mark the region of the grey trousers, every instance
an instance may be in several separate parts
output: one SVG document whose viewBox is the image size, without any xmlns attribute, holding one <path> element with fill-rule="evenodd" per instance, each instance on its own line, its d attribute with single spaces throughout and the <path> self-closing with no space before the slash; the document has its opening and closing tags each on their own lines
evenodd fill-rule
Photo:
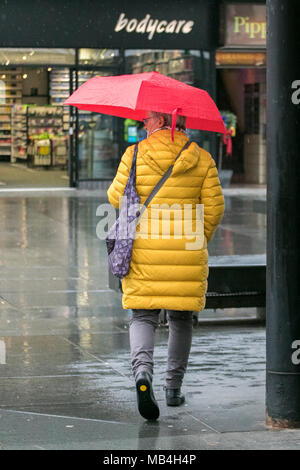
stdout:
<svg viewBox="0 0 300 470">
<path fill-rule="evenodd" d="M 192 339 L 192 311 L 175 311 L 167 310 L 167 316 L 169 328 L 168 349 L 168 356 L 165 383 L 165 388 L 180 388 L 182 384 L 183 378 L 187 367 Z M 159 315 L 161 310 L 155 310 L 133 309 L 130 321 L 130 327 L 129 331 L 131 354 L 131 364 L 134 377 L 141 371 L 147 371 L 152 379 L 154 364 L 153 357 L 155 332 L 159 322 Z"/>
</svg>

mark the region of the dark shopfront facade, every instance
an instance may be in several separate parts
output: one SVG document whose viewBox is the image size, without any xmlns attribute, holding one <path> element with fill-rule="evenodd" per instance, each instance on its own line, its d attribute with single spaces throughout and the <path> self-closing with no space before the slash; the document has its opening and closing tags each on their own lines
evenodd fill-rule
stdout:
<svg viewBox="0 0 300 470">
<path fill-rule="evenodd" d="M 69 94 L 86 80 L 95 75 L 101 76 L 145 72 L 155 70 L 206 90 L 216 99 L 216 76 L 215 53 L 219 45 L 219 30 L 220 0 L 201 0 L 137 2 L 123 2 L 115 0 L 64 0 L 11 0 L 0 5 L 0 37 L 1 71 L 22 66 L 22 74 L 29 67 L 43 66 L 48 67 L 48 105 L 59 105 Z M 68 140 L 68 169 L 70 186 L 97 188 L 106 188 L 114 175 L 124 149 L 138 138 L 143 138 L 143 129 L 138 124 L 114 117 L 79 111 L 67 107 L 64 111 L 64 127 Z M 191 137 L 216 156 L 217 140 L 214 134 L 198 131 L 191 131 Z"/>
<path fill-rule="evenodd" d="M 216 70 L 217 92 L 216 101 L 220 110 L 232 113 L 236 118 L 236 132 L 232 140 L 233 144 L 233 151 L 231 157 L 224 157 L 222 168 L 233 172 L 232 183 L 260 184 L 265 185 L 267 173 L 266 138 L 266 7 L 265 2 L 242 2 L 238 3 L 233 1 L 223 5 L 221 16 L 221 44 L 216 53 Z"/>
</svg>

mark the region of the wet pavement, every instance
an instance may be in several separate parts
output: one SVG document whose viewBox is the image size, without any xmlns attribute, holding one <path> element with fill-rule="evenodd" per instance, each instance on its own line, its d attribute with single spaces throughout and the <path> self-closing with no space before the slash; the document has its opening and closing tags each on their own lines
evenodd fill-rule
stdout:
<svg viewBox="0 0 300 470">
<path fill-rule="evenodd" d="M 67 187 L 69 184 L 69 177 L 67 171 L 59 168 L 40 167 L 30 168 L 27 165 L 26 159 L 23 163 L 13 163 L 0 161 L 0 189 L 6 188 L 9 189 L 18 187 L 20 188 L 29 187 Z"/>
<path fill-rule="evenodd" d="M 156 423 L 147 422 L 137 413 L 134 382 L 131 376 L 128 330 L 130 312 L 122 310 L 120 294 L 109 290 L 105 246 L 96 236 L 98 204 L 107 201 L 94 191 L 59 190 L 46 192 L 0 192 L 0 340 L 6 349 L 6 364 L 0 364 L 0 449 L 152 449 L 275 449 L 300 447 L 300 431 L 269 430 L 265 425 L 265 329 L 263 325 L 240 324 L 221 326 L 214 323 L 214 319 L 239 317 L 245 319 L 255 316 L 255 309 L 205 310 L 199 314 L 199 325 L 194 328 L 192 350 L 183 388 L 187 403 L 179 408 L 166 407 L 163 389 L 168 329 L 161 324 L 156 335 L 154 389 L 160 408 L 160 420 Z M 213 262 L 265 262 L 266 236 L 265 189 L 226 190 L 226 212 L 220 227 L 208 247 Z"/>
</svg>

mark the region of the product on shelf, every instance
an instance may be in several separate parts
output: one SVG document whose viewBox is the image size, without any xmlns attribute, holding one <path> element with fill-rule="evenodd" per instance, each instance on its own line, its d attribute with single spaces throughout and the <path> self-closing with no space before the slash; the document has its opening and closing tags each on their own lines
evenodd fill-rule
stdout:
<svg viewBox="0 0 300 470">
<path fill-rule="evenodd" d="M 21 69 L 17 68 L 11 69 L 4 69 L 0 70 L 0 104 L 5 105 L 22 104 L 22 78 Z"/>
<path fill-rule="evenodd" d="M 159 61 L 161 62 L 156 62 L 155 69 L 155 71 L 165 75 L 168 75 L 168 61 Z"/>
<path fill-rule="evenodd" d="M 51 139 L 52 151 L 52 165 L 55 166 L 61 166 L 65 167 L 67 165 L 68 157 L 68 139 L 65 137 L 54 137 Z"/>
<path fill-rule="evenodd" d="M 35 138 L 36 135 L 40 135 L 45 133 L 53 135 L 58 135 L 63 133 L 63 106 L 37 106 L 28 106 L 27 111 L 27 116 L 28 138 Z"/>
<path fill-rule="evenodd" d="M 69 69 L 54 69 L 50 76 L 50 96 L 51 104 L 43 106 L 22 104 L 23 81 L 25 77 L 21 67 L 0 68 L 0 157 L 10 157 L 10 161 L 14 162 L 18 159 L 28 160 L 31 165 L 66 165 L 68 158 L 67 146 L 68 138 L 70 108 L 62 106 L 62 102 L 70 95 L 69 83 L 70 79 Z M 52 142 L 55 138 L 59 145 L 54 144 L 55 152 L 52 156 Z M 41 142 L 50 142 L 50 145 L 42 145 Z M 72 86 L 75 87 L 75 79 Z"/>
<path fill-rule="evenodd" d="M 0 103 L 0 156 L 10 156 L 11 152 L 11 119 L 10 114 L 11 110 L 11 106 L 4 104 Z"/>
<path fill-rule="evenodd" d="M 147 63 L 143 65 L 143 73 L 148 72 L 152 72 L 155 68 L 155 63 Z"/>
<path fill-rule="evenodd" d="M 31 142 L 28 147 L 28 154 L 29 166 L 51 166 L 51 143 L 50 139 L 40 140 L 36 139 Z"/>
<path fill-rule="evenodd" d="M 68 150 L 67 146 L 68 140 L 68 135 L 64 129 L 64 113 L 63 106 L 55 106 L 47 105 L 43 106 L 31 105 L 15 105 L 11 107 L 7 107 L 6 111 L 10 110 L 11 114 L 11 131 L 6 129 L 7 135 L 5 135 L 1 128 L 2 124 L 6 125 L 4 120 L 1 124 L 1 106 L 0 104 L 0 154 L 4 155 L 3 150 L 1 153 L 1 138 L 3 133 L 3 140 L 7 145 L 11 146 L 11 160 L 13 163 L 17 159 L 27 159 L 29 166 L 58 166 L 67 165 L 68 157 Z"/>
<path fill-rule="evenodd" d="M 11 131 L 12 135 L 11 150 L 11 161 L 14 162 L 18 158 L 27 159 L 27 134 L 26 113 L 27 105 L 13 105 L 11 109 Z"/>
<path fill-rule="evenodd" d="M 69 69 L 55 69 L 51 70 L 50 75 L 50 92 L 49 92 L 51 100 L 51 104 L 54 105 L 63 102 L 70 94 L 70 78 Z"/>
<path fill-rule="evenodd" d="M 134 74 L 138 73 L 142 73 L 143 71 L 143 65 L 141 63 L 137 63 L 132 66 L 132 71 Z"/>
<path fill-rule="evenodd" d="M 201 60 L 200 55 L 187 52 L 183 50 L 179 50 L 175 51 L 145 51 L 137 55 L 131 55 L 127 56 L 127 73 L 142 73 L 156 71 L 188 84 L 194 85 L 197 83 L 197 79 L 200 75 L 200 64 Z"/>
<path fill-rule="evenodd" d="M 49 92 L 50 96 L 50 104 L 55 105 L 62 104 L 67 98 L 71 94 L 70 85 L 70 74 L 68 68 L 59 69 L 53 68 L 50 73 L 50 82 L 49 86 L 50 90 Z M 63 106 L 63 129 L 66 133 L 69 129 L 70 113 L 70 108 L 67 106 Z M 73 79 L 73 91 L 76 88 L 75 83 L 75 76 Z"/>
</svg>

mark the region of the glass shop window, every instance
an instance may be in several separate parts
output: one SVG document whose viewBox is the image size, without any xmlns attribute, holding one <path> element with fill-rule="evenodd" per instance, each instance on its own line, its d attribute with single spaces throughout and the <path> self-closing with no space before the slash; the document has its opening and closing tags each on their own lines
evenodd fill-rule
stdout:
<svg viewBox="0 0 300 470">
<path fill-rule="evenodd" d="M 79 51 L 79 64 L 82 65 L 103 66 L 118 65 L 120 61 L 120 55 L 118 49 L 100 49 L 80 48 Z"/>
<path fill-rule="evenodd" d="M 212 91 L 211 61 L 213 58 L 210 51 L 194 50 L 161 50 L 157 49 L 153 50 L 149 49 L 139 50 L 140 49 L 132 50 L 125 50 L 125 73 L 141 73 L 155 71 L 163 74 L 192 86 L 204 89 L 212 95 Z M 188 129 L 187 133 L 191 139 L 195 141 L 202 147 L 209 151 L 211 146 L 211 136 L 206 132 L 200 130 Z"/>
</svg>

